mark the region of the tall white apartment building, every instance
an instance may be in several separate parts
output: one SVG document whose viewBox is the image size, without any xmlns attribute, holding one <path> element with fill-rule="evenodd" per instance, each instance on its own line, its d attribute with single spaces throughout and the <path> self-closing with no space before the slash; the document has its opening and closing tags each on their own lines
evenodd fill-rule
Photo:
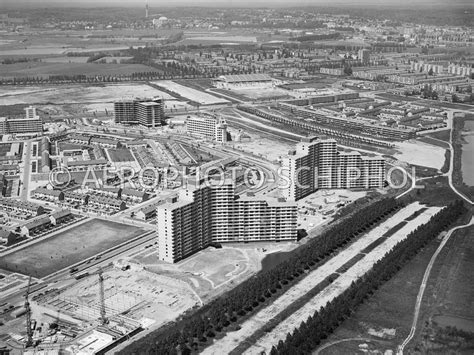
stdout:
<svg viewBox="0 0 474 355">
<path fill-rule="evenodd" d="M 338 161 L 336 169 L 336 188 L 349 189 L 360 189 L 379 188 L 383 187 L 385 163 L 384 159 L 379 157 L 368 157 L 362 156 L 359 152 L 353 151 L 355 152 L 343 153 L 338 153 Z"/>
<path fill-rule="evenodd" d="M 206 247 L 212 242 L 234 242 L 296 240 L 297 234 L 297 205 L 280 199 L 256 197 L 251 195 L 240 197 L 235 195 L 233 182 L 229 180 L 219 183 L 206 184 L 202 180 L 194 183 L 190 180 L 186 188 L 180 191 L 179 197 L 168 201 L 164 204 L 157 206 L 157 223 L 158 253 L 159 259 L 172 263 L 181 260 L 194 253 Z"/>
<path fill-rule="evenodd" d="M 216 118 L 216 117 L 206 115 L 204 116 L 188 116 L 186 120 L 186 125 L 187 133 L 191 135 L 203 137 L 221 143 L 227 142 L 227 125 L 225 120 Z"/>
<path fill-rule="evenodd" d="M 282 159 L 282 165 L 283 173 L 287 174 L 289 182 L 284 190 L 284 196 L 289 201 L 296 201 L 320 189 L 382 188 L 384 181 L 384 160 L 378 157 L 374 158 L 362 157 L 359 152 L 343 153 L 337 152 L 337 145 L 335 139 L 322 139 L 315 137 L 303 138 L 301 142 L 297 144 L 296 149 L 289 152 L 287 156 Z"/>
<path fill-rule="evenodd" d="M 25 109 L 25 117 L 20 118 L 8 117 L 0 117 L 0 134 L 24 134 L 37 135 L 42 134 L 43 130 L 43 123 L 41 117 L 37 113 L 35 107 L 30 106 Z"/>
</svg>

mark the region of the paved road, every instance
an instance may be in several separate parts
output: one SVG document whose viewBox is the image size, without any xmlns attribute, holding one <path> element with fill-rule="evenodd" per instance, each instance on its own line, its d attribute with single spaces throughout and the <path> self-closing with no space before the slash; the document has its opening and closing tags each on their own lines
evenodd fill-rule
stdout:
<svg viewBox="0 0 474 355">
<path fill-rule="evenodd" d="M 474 217 L 472 217 L 469 223 L 459 226 L 452 228 L 445 236 L 435 252 L 431 258 L 429 263 L 425 271 L 421 285 L 418 293 L 416 302 L 415 306 L 414 317 L 410 332 L 408 336 L 398 348 L 397 353 L 398 355 L 402 355 L 403 351 L 407 344 L 411 341 L 415 334 L 416 330 L 422 301 L 425 289 L 433 266 L 439 254 L 455 231 L 465 228 L 469 226 L 474 225 Z"/>
<path fill-rule="evenodd" d="M 449 171 L 441 176 L 447 176 L 449 185 L 452 190 L 456 194 L 469 204 L 474 205 L 474 202 L 472 201 L 466 196 L 457 190 L 453 183 L 452 177 L 454 168 L 454 149 L 452 144 L 453 142 L 453 131 L 451 128 L 450 138 L 450 142 L 448 142 L 450 151 L 450 162 Z M 408 172 L 410 178 L 413 182 L 412 186 L 406 191 L 396 197 L 397 199 L 400 198 L 411 191 L 416 187 L 416 183 L 423 180 L 433 178 L 431 177 L 426 177 L 414 180 Z M 448 117 L 448 122 L 449 122 L 448 126 L 453 127 L 453 114 L 451 111 Z M 445 143 L 445 141 L 441 141 Z M 432 138 L 435 139 L 437 138 Z"/>
<path fill-rule="evenodd" d="M 313 354 L 314 355 L 319 355 L 321 352 L 322 351 L 334 345 L 345 342 L 352 341 L 357 341 L 372 342 L 375 340 L 368 338 L 354 337 L 356 338 L 350 338 L 333 341 L 326 344 L 317 349 Z"/>
</svg>

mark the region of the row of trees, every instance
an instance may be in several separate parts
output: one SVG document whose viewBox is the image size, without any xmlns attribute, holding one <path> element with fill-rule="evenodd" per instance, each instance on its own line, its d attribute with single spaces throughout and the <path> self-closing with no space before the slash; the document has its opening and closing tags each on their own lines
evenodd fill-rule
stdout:
<svg viewBox="0 0 474 355">
<path fill-rule="evenodd" d="M 107 75 L 96 75 L 74 74 L 39 76 L 32 76 L 13 78 L 0 78 L 0 85 L 19 85 L 42 84 L 80 83 L 110 83 L 126 81 L 145 80 L 151 80 L 185 78 L 194 78 L 198 76 L 195 74 L 176 74 L 164 73 L 157 71 L 145 71 L 143 72 L 133 72 L 129 74 Z M 200 77 L 208 77 L 204 75 L 200 75 Z"/>
<path fill-rule="evenodd" d="M 175 354 L 180 351 L 185 353 L 207 345 L 207 340 L 214 337 L 217 332 L 223 332 L 240 318 L 254 313 L 266 303 L 268 299 L 276 297 L 293 284 L 310 270 L 315 268 L 340 247 L 346 244 L 352 239 L 369 229 L 402 206 L 401 203 L 392 198 L 386 198 L 378 201 L 361 209 L 345 220 L 341 221 L 317 238 L 310 240 L 304 245 L 292 252 L 288 259 L 269 270 L 263 271 L 234 288 L 224 295 L 198 310 L 166 328 L 150 334 L 137 343 L 131 345 L 123 350 L 122 354 L 154 353 L 159 354 Z"/>
<path fill-rule="evenodd" d="M 445 230 L 467 211 L 462 201 L 456 201 L 433 216 L 428 223 L 419 227 L 414 231 L 403 241 L 399 243 L 374 266 L 366 275 L 355 282 L 342 294 L 317 311 L 299 326 L 292 334 L 288 334 L 285 341 L 281 341 L 271 349 L 271 354 L 305 354 L 310 353 L 347 318 L 355 311 L 356 307 L 360 305 L 384 283 L 394 275 L 412 258 L 416 255 L 419 250 Z"/>
</svg>

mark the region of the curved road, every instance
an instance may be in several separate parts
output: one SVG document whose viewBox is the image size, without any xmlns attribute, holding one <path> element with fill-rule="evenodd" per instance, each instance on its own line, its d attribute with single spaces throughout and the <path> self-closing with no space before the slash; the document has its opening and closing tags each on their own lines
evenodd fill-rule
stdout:
<svg viewBox="0 0 474 355">
<path fill-rule="evenodd" d="M 403 351 L 407 344 L 411 341 L 415 334 L 421 306 L 421 304 L 426 286 L 433 266 L 439 254 L 446 244 L 454 232 L 460 229 L 465 228 L 469 226 L 474 225 L 474 217 L 472 217 L 469 223 L 459 226 L 452 228 L 445 236 L 435 252 L 431 258 L 429 263 L 425 271 L 423 278 L 417 297 L 415 306 L 414 317 L 411 329 L 409 334 L 402 344 L 398 347 L 397 351 L 397 355 L 402 355 Z"/>
<path fill-rule="evenodd" d="M 318 348 L 313 354 L 314 355 L 319 355 L 321 352 L 322 351 L 334 345 L 345 342 L 352 341 L 359 341 L 372 342 L 376 341 L 376 340 L 368 338 L 356 337 L 352 338 L 350 338 L 338 340 L 328 343 Z"/>
<path fill-rule="evenodd" d="M 457 190 L 453 184 L 452 176 L 454 168 L 454 149 L 452 144 L 453 142 L 453 134 L 454 130 L 452 128 L 451 130 L 450 137 L 450 141 L 448 142 L 450 151 L 450 167 L 448 173 L 447 172 L 448 177 L 448 181 L 451 188 L 455 193 L 467 202 L 472 205 L 474 205 L 474 202 Z M 453 116 L 449 119 L 454 120 Z M 451 122 L 451 126 L 453 127 L 453 122 Z"/>
<path fill-rule="evenodd" d="M 451 128 L 450 134 L 450 142 L 441 141 L 449 145 L 450 153 L 450 160 L 449 171 L 441 176 L 448 176 L 448 183 L 452 191 L 455 193 L 465 201 L 471 205 L 474 205 L 474 202 L 472 201 L 466 196 L 457 190 L 453 183 L 452 177 L 454 168 L 454 149 L 452 144 L 453 142 L 453 129 Z M 397 199 L 400 198 L 411 191 L 416 187 L 416 183 L 425 179 L 429 179 L 433 177 L 426 177 L 418 179 L 414 181 L 410 174 L 410 177 L 413 182 L 412 186 L 406 191 L 396 197 Z M 453 117 L 451 114 L 448 118 L 451 127 L 453 126 Z"/>
</svg>

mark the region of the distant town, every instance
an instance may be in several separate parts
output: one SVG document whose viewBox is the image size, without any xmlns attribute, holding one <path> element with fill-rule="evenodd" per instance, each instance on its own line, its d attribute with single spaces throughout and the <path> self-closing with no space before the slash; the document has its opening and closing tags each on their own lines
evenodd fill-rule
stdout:
<svg viewBox="0 0 474 355">
<path fill-rule="evenodd" d="M 473 276 L 473 268 L 474 128 L 474 32 L 471 5 L 412 5 L 397 10 L 389 6 L 283 7 L 249 8 L 162 7 L 152 0 L 128 7 L 91 5 L 64 7 L 7 4 L 0 12 L 0 354 L 209 354 L 366 353 L 370 354 L 467 353 L 474 345 Z"/>
</svg>

